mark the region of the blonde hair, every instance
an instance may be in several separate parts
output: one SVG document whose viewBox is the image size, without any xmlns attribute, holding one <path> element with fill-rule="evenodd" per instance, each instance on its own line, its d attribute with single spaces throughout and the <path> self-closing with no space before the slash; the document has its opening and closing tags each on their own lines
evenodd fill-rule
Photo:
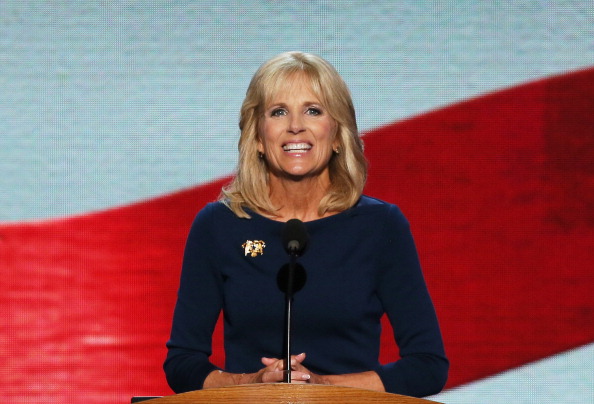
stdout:
<svg viewBox="0 0 594 404">
<path fill-rule="evenodd" d="M 238 145 L 239 157 L 236 174 L 231 183 L 222 189 L 220 200 L 230 208 L 237 216 L 245 218 L 251 217 L 243 208 L 248 208 L 260 214 L 275 215 L 277 208 L 272 204 L 269 195 L 267 163 L 260 157 L 257 149 L 259 140 L 258 125 L 267 103 L 289 77 L 297 73 L 302 74 L 310 84 L 312 90 L 337 124 L 336 138 L 339 144 L 339 153 L 333 155 L 329 163 L 331 185 L 327 193 L 322 199 L 318 208 L 318 214 L 322 216 L 329 211 L 343 211 L 353 206 L 361 196 L 367 175 L 367 164 L 363 152 L 363 144 L 358 132 L 354 107 L 348 87 L 333 66 L 323 59 L 311 54 L 299 52 L 287 52 L 276 56 L 261 65 L 254 75 L 249 85 L 241 110 L 239 125 L 241 133 Z"/>
</svg>

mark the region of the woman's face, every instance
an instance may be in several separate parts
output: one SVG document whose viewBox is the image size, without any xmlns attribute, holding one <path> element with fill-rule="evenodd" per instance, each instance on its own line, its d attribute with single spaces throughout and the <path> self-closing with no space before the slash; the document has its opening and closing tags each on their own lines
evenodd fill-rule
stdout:
<svg viewBox="0 0 594 404">
<path fill-rule="evenodd" d="M 308 81 L 301 74 L 289 78 L 286 85 L 280 88 L 278 92 L 272 96 L 269 104 L 265 106 L 264 114 L 259 121 L 259 134 L 258 151 L 265 155 L 271 175 L 284 179 L 298 180 L 302 178 L 328 175 L 328 166 L 333 150 L 338 144 L 336 137 L 337 124 L 312 90 Z"/>
</svg>

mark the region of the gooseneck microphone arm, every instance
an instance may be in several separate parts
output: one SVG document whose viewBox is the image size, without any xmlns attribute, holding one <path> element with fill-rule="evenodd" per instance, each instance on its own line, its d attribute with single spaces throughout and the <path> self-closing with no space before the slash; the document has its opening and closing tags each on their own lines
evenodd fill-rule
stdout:
<svg viewBox="0 0 594 404">
<path fill-rule="evenodd" d="M 297 253 L 291 253 L 288 270 L 287 283 L 285 295 L 285 312 L 284 335 L 284 344 L 283 348 L 284 366 L 283 382 L 287 383 L 291 383 L 291 357 L 290 353 L 291 343 L 291 325 L 292 303 L 294 290 L 295 267 L 297 264 Z"/>
<path fill-rule="evenodd" d="M 283 243 L 289 256 L 289 263 L 281 268 L 278 275 L 277 282 L 279 287 L 285 294 L 284 344 L 283 345 L 283 357 L 284 361 L 283 378 L 283 382 L 287 383 L 291 383 L 291 319 L 293 295 L 297 292 L 302 289 L 305 284 L 306 276 L 304 268 L 297 263 L 297 259 L 303 252 L 308 240 L 307 232 L 304 223 L 297 219 L 291 219 L 285 225 L 283 232 Z"/>
</svg>

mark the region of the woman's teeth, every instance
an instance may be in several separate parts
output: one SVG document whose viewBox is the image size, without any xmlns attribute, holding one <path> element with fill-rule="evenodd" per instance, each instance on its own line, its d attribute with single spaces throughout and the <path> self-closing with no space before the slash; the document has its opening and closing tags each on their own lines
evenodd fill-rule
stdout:
<svg viewBox="0 0 594 404">
<path fill-rule="evenodd" d="M 312 146 L 306 143 L 292 143 L 284 145 L 283 146 L 283 150 L 286 151 L 305 151 L 310 150 Z"/>
</svg>

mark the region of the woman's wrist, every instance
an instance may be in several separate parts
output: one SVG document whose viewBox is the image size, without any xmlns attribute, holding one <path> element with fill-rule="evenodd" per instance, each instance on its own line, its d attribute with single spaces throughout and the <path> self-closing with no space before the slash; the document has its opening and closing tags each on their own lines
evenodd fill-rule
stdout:
<svg viewBox="0 0 594 404">
<path fill-rule="evenodd" d="M 233 373 L 225 372 L 221 370 L 213 370 L 207 377 L 204 382 L 203 389 L 212 388 L 227 386 L 232 385 L 245 384 L 250 383 L 249 379 L 245 373 L 237 374 L 239 373 Z"/>
<path fill-rule="evenodd" d="M 251 383 L 249 375 L 245 374 L 246 373 L 242 373 L 240 374 L 232 374 L 233 376 L 234 385 L 248 384 Z"/>
<path fill-rule="evenodd" d="M 312 375 L 312 376 L 308 382 L 314 384 L 330 385 L 334 384 L 332 381 L 331 376 L 325 375 Z"/>
<path fill-rule="evenodd" d="M 383 392 L 385 392 L 385 389 L 381 380 L 376 372 L 372 371 L 368 371 L 366 372 L 337 375 L 325 375 L 317 376 L 315 381 L 313 383 L 344 386 L 349 387 L 361 388 Z"/>
</svg>

